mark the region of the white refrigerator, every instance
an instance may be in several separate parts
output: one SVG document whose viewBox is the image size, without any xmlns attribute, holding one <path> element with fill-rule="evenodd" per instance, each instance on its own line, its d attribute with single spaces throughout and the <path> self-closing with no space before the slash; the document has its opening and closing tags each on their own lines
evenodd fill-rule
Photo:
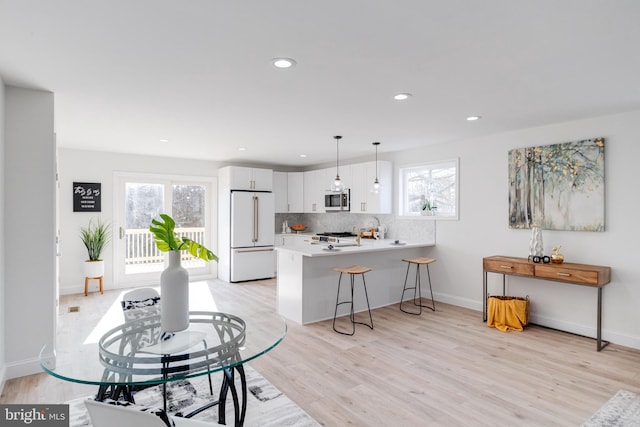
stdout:
<svg viewBox="0 0 640 427">
<path fill-rule="evenodd" d="M 275 206 L 273 193 L 269 192 L 236 191 L 231 191 L 231 215 L 230 244 L 231 248 L 230 267 L 230 282 L 236 282 L 269 278 L 274 277 L 275 252 L 274 248 L 275 238 Z"/>
</svg>

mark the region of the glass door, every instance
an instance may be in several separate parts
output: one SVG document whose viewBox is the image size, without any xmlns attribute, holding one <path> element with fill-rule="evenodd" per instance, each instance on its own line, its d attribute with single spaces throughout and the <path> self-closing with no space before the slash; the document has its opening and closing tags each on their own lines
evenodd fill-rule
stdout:
<svg viewBox="0 0 640 427">
<path fill-rule="evenodd" d="M 158 284 L 160 273 L 165 269 L 165 254 L 157 249 L 152 234 L 148 231 L 152 218 L 159 218 L 160 213 L 168 213 L 176 222 L 176 233 L 180 236 L 187 237 L 210 248 L 213 237 L 211 224 L 215 224 L 210 213 L 212 209 L 211 181 L 157 178 L 150 176 L 138 176 L 131 175 L 119 177 L 116 203 L 117 215 L 117 224 L 116 255 L 115 260 L 117 281 L 122 285 L 141 284 Z M 213 263 L 208 263 L 182 252 L 182 266 L 188 269 L 191 277 L 212 275 Z"/>
</svg>

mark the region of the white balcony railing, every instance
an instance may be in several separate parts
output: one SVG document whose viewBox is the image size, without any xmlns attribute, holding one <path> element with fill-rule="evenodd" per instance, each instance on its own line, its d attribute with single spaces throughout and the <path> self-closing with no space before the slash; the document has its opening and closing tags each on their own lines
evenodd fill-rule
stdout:
<svg viewBox="0 0 640 427">
<path fill-rule="evenodd" d="M 147 229 L 125 229 L 124 237 L 125 239 L 125 266 L 127 274 L 142 272 L 157 271 L 161 271 L 164 267 L 164 262 L 165 256 L 164 252 L 159 251 L 155 243 L 153 234 Z M 203 242 L 205 234 L 205 227 L 199 227 L 197 228 L 176 228 L 175 231 L 179 237 L 186 237 L 197 242 Z M 194 257 L 184 250 L 181 255 L 181 259 L 182 263 L 185 268 L 204 267 L 204 261 Z"/>
</svg>

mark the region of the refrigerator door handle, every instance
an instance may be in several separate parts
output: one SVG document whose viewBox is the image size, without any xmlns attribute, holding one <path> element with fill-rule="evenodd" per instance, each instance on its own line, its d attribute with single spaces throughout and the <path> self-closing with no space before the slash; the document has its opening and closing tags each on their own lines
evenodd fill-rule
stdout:
<svg viewBox="0 0 640 427">
<path fill-rule="evenodd" d="M 253 197 L 254 211 L 254 233 L 252 241 L 254 243 L 258 241 L 258 234 L 259 230 L 258 228 L 259 208 L 259 204 L 258 197 L 254 195 Z"/>
<path fill-rule="evenodd" d="M 239 250 L 235 250 L 236 253 L 241 253 L 258 252 L 267 252 L 274 251 L 274 249 L 272 248 L 267 248 L 265 249 L 255 249 Z"/>
</svg>

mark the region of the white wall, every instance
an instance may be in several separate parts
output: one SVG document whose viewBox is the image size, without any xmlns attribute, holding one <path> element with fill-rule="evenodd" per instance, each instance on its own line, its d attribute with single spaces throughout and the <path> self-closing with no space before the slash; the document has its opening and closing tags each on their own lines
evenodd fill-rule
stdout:
<svg viewBox="0 0 640 427">
<path fill-rule="evenodd" d="M 5 326 L 4 347 L 8 378 L 39 372 L 38 355 L 43 345 L 54 342 L 56 311 L 55 279 L 56 275 L 55 248 L 55 155 L 54 126 L 54 96 L 49 92 L 5 86 L 5 106 L 4 217 L 5 267 L 4 306 Z"/>
<path fill-rule="evenodd" d="M 567 261 L 612 266 L 612 282 L 604 288 L 603 313 L 603 339 L 640 349 L 640 311 L 635 310 L 640 302 L 640 269 L 637 265 L 634 237 L 638 235 L 638 226 L 634 216 L 640 204 L 634 194 L 632 171 L 640 150 L 640 111 L 628 113 L 522 130 L 452 143 L 426 146 L 420 149 L 394 153 L 385 153 L 385 160 L 393 160 L 396 176 L 399 165 L 458 157 L 460 161 L 460 221 L 437 221 L 437 244 L 432 253 L 439 261 L 432 267 L 432 277 L 437 299 L 480 311 L 482 307 L 482 258 L 491 255 L 527 256 L 530 231 L 510 229 L 508 225 L 508 176 L 507 153 L 512 148 L 565 142 L 601 136 L 605 139 L 606 231 L 599 233 L 543 230 L 546 253 L 552 246 L 561 245 Z M 60 209 L 63 238 L 63 256 L 61 260 L 61 284 L 63 292 L 78 292 L 82 279 L 76 261 L 83 259 L 83 249 L 77 237 L 77 229 L 88 218 L 71 212 L 71 184 L 73 180 L 102 181 L 105 193 L 111 194 L 110 184 L 113 170 L 182 173 L 192 175 L 216 175 L 219 165 L 208 162 L 166 159 L 100 153 L 98 164 L 91 165 L 87 162 L 95 157 L 95 153 L 72 150 L 60 150 L 61 194 Z M 532 303 L 532 320 L 538 323 L 595 337 L 597 295 L 595 289 L 553 282 L 509 277 L 509 293 L 530 296 Z M 490 291 L 495 294 L 502 290 L 500 276 L 490 275 Z M 103 198 L 103 216 L 109 220 L 112 208 L 110 197 Z"/>
<path fill-rule="evenodd" d="M 103 220 L 112 223 L 115 232 L 120 225 L 114 222 L 114 173 L 121 172 L 159 174 L 166 176 L 191 176 L 216 177 L 221 163 L 210 161 L 187 160 L 162 157 L 131 155 L 70 149 L 59 149 L 58 156 L 60 179 L 59 218 L 61 238 L 60 243 L 60 294 L 80 293 L 84 291 L 84 277 L 82 264 L 87 257 L 86 251 L 79 237 L 80 226 L 87 226 L 90 219 L 99 217 Z M 73 182 L 100 182 L 102 193 L 100 213 L 80 212 L 73 212 L 73 203 L 72 192 Z M 104 288 L 109 289 L 114 287 L 113 255 L 114 245 L 110 244 L 104 254 L 105 265 Z M 90 291 L 97 287 L 97 281 L 92 281 Z M 210 249 L 216 252 L 216 246 L 211 244 Z M 217 200 L 216 193 L 212 197 Z M 213 219 L 214 227 L 217 222 Z M 117 238 L 116 232 L 113 238 Z"/>
<path fill-rule="evenodd" d="M 613 281 L 603 289 L 603 339 L 640 349 L 640 270 L 635 243 L 640 231 L 636 214 L 640 210 L 635 173 L 640 152 L 640 111 L 628 113 L 582 120 L 427 147 L 417 150 L 395 153 L 392 157 L 396 171 L 399 165 L 423 161 L 460 157 L 460 221 L 437 221 L 437 244 L 433 252 L 438 261 L 431 270 L 436 299 L 479 310 L 482 306 L 482 258 L 491 255 L 527 256 L 530 231 L 508 228 L 508 174 L 507 153 L 511 148 L 559 143 L 596 137 L 605 137 L 606 232 L 576 232 L 543 230 L 545 253 L 549 253 L 552 246 L 561 245 L 566 261 L 611 266 Z M 593 288 L 520 278 L 510 277 L 507 281 L 510 294 L 530 296 L 533 322 L 595 337 L 597 292 Z M 490 293 L 501 293 L 501 276 L 490 274 Z"/>
<path fill-rule="evenodd" d="M 6 369 L 5 358 L 5 301 L 5 235 L 4 194 L 5 178 L 4 174 L 5 166 L 5 159 L 4 150 L 5 144 L 4 140 L 5 128 L 5 85 L 0 75 L 0 164 L 3 172 L 0 173 L 0 307 L 3 311 L 0 314 L 0 395 L 4 386 Z"/>
</svg>

